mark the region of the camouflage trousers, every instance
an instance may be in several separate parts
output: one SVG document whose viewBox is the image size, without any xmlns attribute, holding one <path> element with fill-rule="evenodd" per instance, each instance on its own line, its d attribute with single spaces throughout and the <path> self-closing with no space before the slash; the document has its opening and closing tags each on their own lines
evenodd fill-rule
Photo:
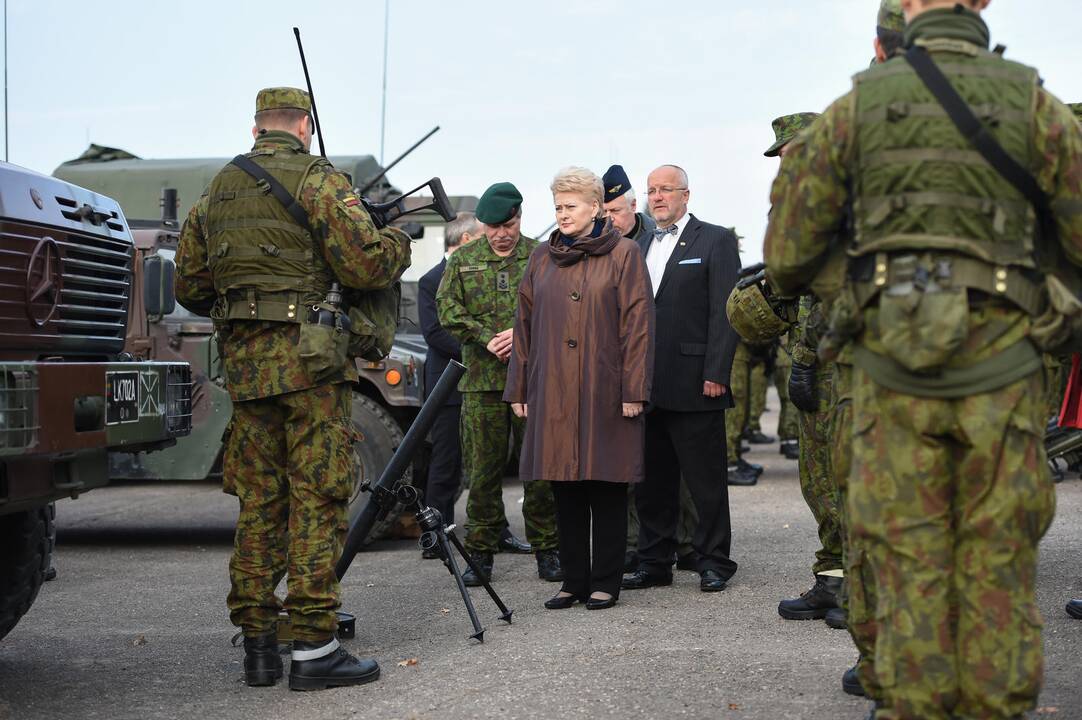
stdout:
<svg viewBox="0 0 1082 720">
<path fill-rule="evenodd" d="M 686 484 L 681 477 L 680 486 L 680 498 L 679 513 L 677 525 L 677 552 L 679 557 L 685 557 L 694 552 L 692 541 L 699 520 L 698 513 Z M 628 491 L 628 523 L 627 542 L 626 546 L 628 551 L 637 551 L 639 535 L 639 520 L 634 498 L 636 484 L 629 484 Z"/>
<path fill-rule="evenodd" d="M 821 365 L 816 373 L 818 410 L 811 413 L 798 411 L 799 441 L 799 475 L 802 494 L 817 523 L 820 545 L 813 568 L 813 573 L 818 574 L 843 568 L 843 528 L 838 498 L 838 488 L 831 460 L 831 410 L 833 399 L 833 364 Z"/>
<path fill-rule="evenodd" d="M 502 492 L 503 479 L 511 443 L 517 456 L 521 447 L 525 422 L 513 415 L 509 404 L 502 401 L 502 392 L 464 392 L 461 414 L 462 472 L 469 482 L 465 547 L 472 552 L 496 553 L 498 549 L 499 538 L 506 524 Z M 554 500 L 549 482 L 528 481 L 524 481 L 523 513 L 527 539 L 536 551 L 554 550 L 557 546 L 557 537 Z"/>
<path fill-rule="evenodd" d="M 761 420 L 766 408 L 766 399 L 769 382 L 766 372 L 766 365 L 760 362 L 752 365 L 749 380 L 749 413 L 745 425 L 745 429 L 752 432 L 762 432 Z"/>
<path fill-rule="evenodd" d="M 352 444 L 357 436 L 350 419 L 350 387 L 346 384 L 335 384 L 254 400 L 233 403 L 233 413 L 223 459 L 224 491 L 237 495 L 240 505 L 230 569 L 231 589 L 228 598 L 231 621 L 249 637 L 273 631 L 283 604 L 274 593 L 283 576 L 287 576 L 287 595 L 284 602 L 296 639 L 314 642 L 326 641 L 336 630 L 339 588 L 335 570 L 346 528 L 347 508 L 353 487 Z"/>
<path fill-rule="evenodd" d="M 848 503 L 852 540 L 850 566 L 875 588 L 875 677 L 886 705 L 876 716 L 881 719 L 1016 718 L 1035 706 L 1042 679 L 1041 617 L 1035 603 L 1037 545 L 1053 518 L 1055 498 L 1043 448 L 1044 377 L 1041 372 L 990 393 L 955 399 L 930 399 L 906 395 L 878 386 L 859 367 L 854 371 L 853 456 Z"/>
<path fill-rule="evenodd" d="M 744 342 L 738 342 L 732 363 L 729 388 L 735 406 L 725 412 L 725 420 L 727 459 L 729 466 L 735 463 L 741 458 L 741 437 L 745 428 L 750 409 L 750 377 L 751 369 L 749 348 Z"/>
<path fill-rule="evenodd" d="M 778 393 L 780 404 L 780 408 L 777 431 L 779 441 L 786 441 L 797 440 L 799 435 L 799 427 L 798 410 L 789 402 L 788 387 L 792 361 L 788 351 L 782 347 L 777 352 L 774 372 L 772 379 Z"/>
</svg>

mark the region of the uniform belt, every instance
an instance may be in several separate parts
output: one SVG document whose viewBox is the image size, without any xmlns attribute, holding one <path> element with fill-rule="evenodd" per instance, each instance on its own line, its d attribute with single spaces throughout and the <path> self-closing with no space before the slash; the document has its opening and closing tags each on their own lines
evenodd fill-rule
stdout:
<svg viewBox="0 0 1082 720">
<path fill-rule="evenodd" d="M 244 320 L 292 323 L 301 323 L 305 316 L 303 299 L 298 292 L 288 292 L 268 293 L 250 289 L 229 291 L 220 297 L 220 303 L 213 317 L 218 320 Z"/>
<path fill-rule="evenodd" d="M 963 256 L 953 256 L 944 259 L 949 265 L 949 275 L 946 279 L 936 278 L 936 282 L 954 288 L 965 288 L 984 292 L 991 300 L 1002 299 L 1018 307 L 1031 316 L 1039 315 L 1042 309 L 1043 297 L 1042 285 L 1033 279 L 1030 271 L 1013 266 L 996 266 L 977 259 Z M 867 307 L 878 295 L 880 291 L 902 282 L 912 280 L 911 274 L 901 278 L 886 252 L 859 259 L 854 265 L 855 273 L 854 291 L 859 308 Z"/>
</svg>

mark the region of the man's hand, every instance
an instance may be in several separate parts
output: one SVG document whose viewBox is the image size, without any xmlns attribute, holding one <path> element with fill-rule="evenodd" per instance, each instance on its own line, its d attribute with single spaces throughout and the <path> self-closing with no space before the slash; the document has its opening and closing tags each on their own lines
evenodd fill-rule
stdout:
<svg viewBox="0 0 1082 720">
<path fill-rule="evenodd" d="M 703 390 L 703 395 L 710 398 L 715 398 L 727 394 L 728 390 L 726 386 L 709 381 L 704 381 Z"/>
<path fill-rule="evenodd" d="M 640 402 L 636 402 L 632 403 L 622 403 L 622 414 L 624 418 L 636 418 L 642 413 L 644 404 Z"/>
<path fill-rule="evenodd" d="M 512 412 L 519 418 L 527 418 L 527 403 L 512 403 L 511 406 Z"/>
<path fill-rule="evenodd" d="M 509 361 L 513 338 L 513 329 L 507 329 L 495 335 L 489 342 L 486 347 L 487 350 L 498 357 L 501 361 L 505 363 Z"/>
</svg>

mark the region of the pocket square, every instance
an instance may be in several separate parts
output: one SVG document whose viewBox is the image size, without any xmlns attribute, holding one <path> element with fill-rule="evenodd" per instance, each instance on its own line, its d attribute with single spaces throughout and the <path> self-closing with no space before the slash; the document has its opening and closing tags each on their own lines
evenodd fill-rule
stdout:
<svg viewBox="0 0 1082 720">
<path fill-rule="evenodd" d="M 702 258 L 691 258 L 689 259 L 682 260 L 677 264 L 681 265 L 685 265 L 702 264 Z"/>
</svg>

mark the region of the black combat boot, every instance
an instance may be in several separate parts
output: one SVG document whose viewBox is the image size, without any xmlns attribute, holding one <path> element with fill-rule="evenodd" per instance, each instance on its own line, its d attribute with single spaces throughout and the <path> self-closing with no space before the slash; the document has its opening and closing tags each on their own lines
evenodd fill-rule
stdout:
<svg viewBox="0 0 1082 720">
<path fill-rule="evenodd" d="M 865 692 L 860 681 L 858 673 L 859 659 L 858 662 L 844 673 L 842 679 L 842 688 L 845 693 L 853 696 L 857 696 L 861 697 L 865 696 Z"/>
<path fill-rule="evenodd" d="M 780 444 L 779 449 L 779 453 L 789 460 L 799 460 L 799 442 L 796 440 L 783 440 Z"/>
<path fill-rule="evenodd" d="M 749 429 L 744 432 L 743 439 L 754 445 L 764 445 L 773 443 L 776 439 L 774 437 L 766 435 L 760 430 L 753 430 Z"/>
<path fill-rule="evenodd" d="M 1075 619 L 1082 619 L 1082 600 L 1071 599 L 1066 606 L 1066 611 L 1069 616 Z"/>
<path fill-rule="evenodd" d="M 492 553 L 476 552 L 471 552 L 470 556 L 473 561 L 483 571 L 483 577 L 479 577 L 474 572 L 472 568 L 467 567 L 463 575 L 463 579 L 466 586 L 471 587 L 477 587 L 482 586 L 485 580 L 491 583 L 493 575 L 493 566 L 494 562 Z"/>
<path fill-rule="evenodd" d="M 337 638 L 333 638 L 328 642 L 306 642 L 295 640 L 293 644 L 289 686 L 291 690 L 321 690 L 326 688 L 359 685 L 377 680 L 381 672 L 378 663 L 371 659 L 359 659 L 346 652 L 339 644 Z"/>
<path fill-rule="evenodd" d="M 538 551 L 536 555 L 539 578 L 551 582 L 563 581 L 564 575 L 559 560 L 558 553 L 554 550 L 549 550 L 545 551 Z"/>
<path fill-rule="evenodd" d="M 738 463 L 728 466 L 727 475 L 727 484 L 731 486 L 752 486 L 758 483 L 758 475 L 745 461 L 741 460 Z"/>
<path fill-rule="evenodd" d="M 283 676 L 283 664 L 278 651 L 277 632 L 272 632 L 267 634 L 251 637 L 245 636 L 243 642 L 245 651 L 244 666 L 246 683 L 250 686 L 272 686 Z"/>
<path fill-rule="evenodd" d="M 847 612 L 841 607 L 829 609 L 823 618 L 826 625 L 834 629 L 847 630 Z"/>
<path fill-rule="evenodd" d="M 780 601 L 778 608 L 779 615 L 785 619 L 798 620 L 822 619 L 830 609 L 838 607 L 838 599 L 842 584 L 842 578 L 817 574 L 815 585 L 798 598 Z"/>
</svg>

